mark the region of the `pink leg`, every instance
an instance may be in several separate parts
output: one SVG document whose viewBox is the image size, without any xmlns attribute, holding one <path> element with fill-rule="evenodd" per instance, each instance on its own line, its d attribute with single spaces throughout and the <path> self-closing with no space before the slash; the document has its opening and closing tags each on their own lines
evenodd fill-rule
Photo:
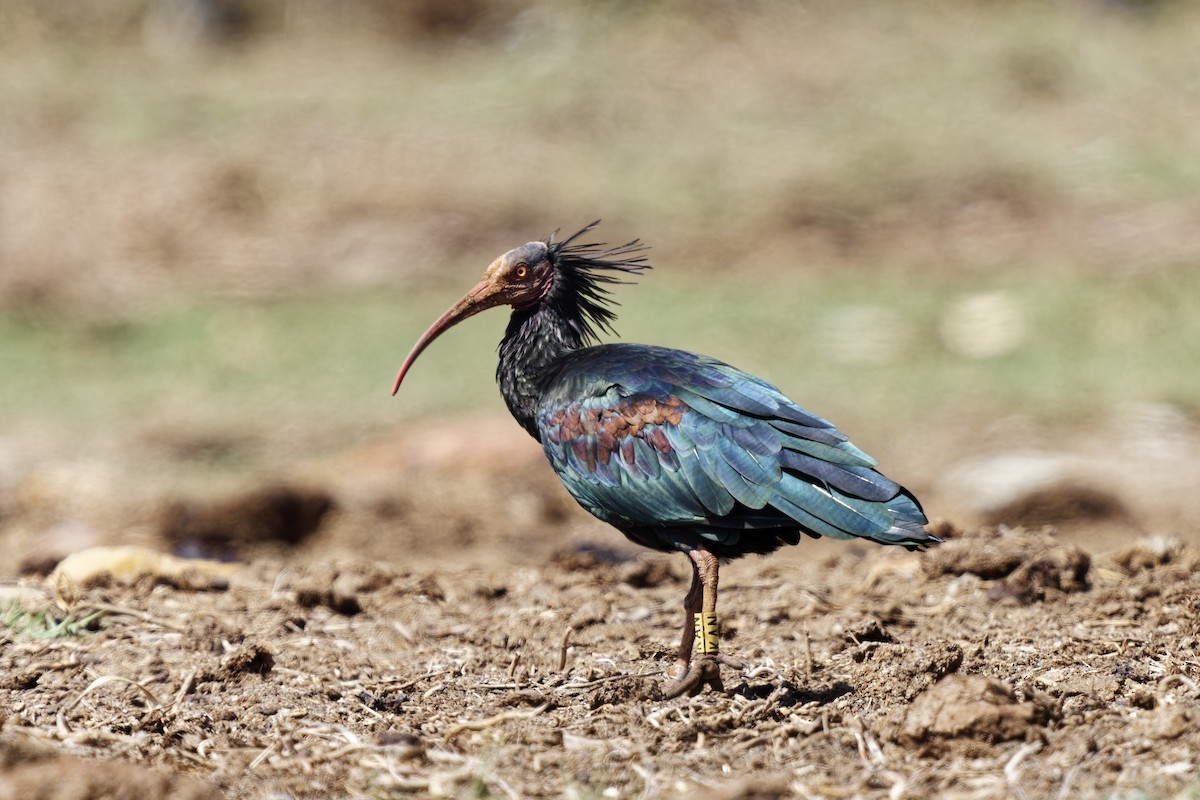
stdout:
<svg viewBox="0 0 1200 800">
<path fill-rule="evenodd" d="M 695 637 L 694 630 L 694 624 L 695 614 L 702 610 L 703 586 L 698 565 L 693 561 L 692 566 L 693 573 L 691 585 L 684 601 L 684 617 L 681 639 L 676 662 L 679 676 L 685 674 L 690 664 Z"/>
<path fill-rule="evenodd" d="M 679 677 L 668 681 L 663 690 L 665 698 L 672 698 L 686 693 L 690 696 L 697 694 L 707 685 L 718 691 L 724 691 L 719 670 L 719 662 L 739 666 L 736 661 L 722 657 L 716 650 L 716 636 L 711 639 L 711 649 L 707 648 L 692 661 L 691 657 L 695 646 L 697 614 L 715 615 L 718 584 L 719 561 L 716 556 L 701 547 L 687 552 L 693 563 L 693 581 L 684 603 L 686 617 L 677 662 L 681 672 Z"/>
</svg>

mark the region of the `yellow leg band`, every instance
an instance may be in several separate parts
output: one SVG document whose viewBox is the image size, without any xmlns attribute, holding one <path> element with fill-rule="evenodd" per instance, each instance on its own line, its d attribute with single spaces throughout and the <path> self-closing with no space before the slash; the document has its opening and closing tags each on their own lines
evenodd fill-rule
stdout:
<svg viewBox="0 0 1200 800">
<path fill-rule="evenodd" d="M 719 650 L 719 630 L 715 612 L 696 612 L 694 616 L 695 636 L 694 649 L 703 654 L 716 654 Z"/>
</svg>

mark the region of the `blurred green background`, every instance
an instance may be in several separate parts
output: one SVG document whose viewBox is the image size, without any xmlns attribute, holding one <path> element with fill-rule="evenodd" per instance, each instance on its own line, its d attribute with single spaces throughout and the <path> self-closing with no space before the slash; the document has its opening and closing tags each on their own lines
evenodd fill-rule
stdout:
<svg viewBox="0 0 1200 800">
<path fill-rule="evenodd" d="M 533 3 L 522 0 L 225 0 L 0 0 L 0 481 L 13 483 L 42 459 L 83 457 L 206 476 L 272 470 L 355 446 L 396 427 L 443 424 L 466 412 L 503 413 L 491 376 L 505 316 L 498 311 L 454 330 L 422 358 L 398 399 L 387 395 L 395 369 L 415 337 L 504 249 L 602 216 L 604 241 L 646 240 L 656 269 L 619 293 L 621 338 L 705 351 L 762 375 L 845 428 L 865 447 L 931 480 L 948 461 L 995 443 L 997 420 L 1022 419 L 1024 441 L 1055 442 L 1102 428 L 1131 408 L 1166 408 L 1180 431 L 1191 432 L 1200 402 L 1200 5 L 1188 2 L 922 0 L 887 2 L 733 0 Z"/>
</svg>

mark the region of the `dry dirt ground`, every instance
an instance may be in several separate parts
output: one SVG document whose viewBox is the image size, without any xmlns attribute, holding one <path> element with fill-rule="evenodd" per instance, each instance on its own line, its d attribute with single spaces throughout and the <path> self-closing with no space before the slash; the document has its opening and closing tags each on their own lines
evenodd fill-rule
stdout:
<svg viewBox="0 0 1200 800">
<path fill-rule="evenodd" d="M 279 485 L 208 503 L 114 507 L 137 543 L 157 550 L 237 558 L 235 563 L 107 561 L 108 574 L 41 577 L 68 548 L 69 534 L 22 538 L 22 531 L 55 530 L 43 515 L 50 488 L 26 485 L 6 495 L 0 520 L 9 554 L 8 627 L 0 628 L 0 798 L 558 797 L 1183 798 L 1197 792 L 1200 706 L 1200 548 L 1164 536 L 1140 536 L 1126 509 L 1084 492 L 1036 500 L 1043 513 L 1059 513 L 1060 527 L 941 524 L 947 544 L 922 554 L 840 542 L 809 541 L 776 556 L 733 562 L 722 571 L 723 649 L 747 662 L 744 672 L 725 668 L 726 692 L 663 701 L 659 693 L 677 636 L 687 572 L 684 559 L 640 552 L 572 506 L 533 448 L 497 473 L 488 448 L 509 448 L 510 440 L 486 425 L 467 436 L 473 447 L 410 435 L 410 447 L 369 446 Z M 73 623 L 74 635 L 37 635 L 19 630 L 17 608 Z M 1090 547 L 1090 531 L 1115 529 L 1128 532 L 1118 547 Z"/>
</svg>

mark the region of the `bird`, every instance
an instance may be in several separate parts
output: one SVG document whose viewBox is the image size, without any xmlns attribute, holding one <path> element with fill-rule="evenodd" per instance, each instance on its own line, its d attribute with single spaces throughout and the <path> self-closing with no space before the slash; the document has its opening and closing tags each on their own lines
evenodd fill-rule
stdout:
<svg viewBox="0 0 1200 800">
<path fill-rule="evenodd" d="M 551 467 L 579 505 L 641 546 L 688 556 L 693 575 L 684 602 L 684 623 L 675 661 L 661 690 L 665 698 L 724 690 L 720 667 L 742 668 L 743 664 L 722 651 L 716 609 L 720 563 L 751 554 L 768 554 L 803 538 L 865 539 L 915 550 L 940 542 L 914 494 L 876 470 L 877 461 L 850 442 L 832 423 L 796 404 L 771 383 L 714 358 L 668 347 L 618 342 L 600 344 L 602 334 L 615 335 L 612 287 L 648 269 L 646 247 L 638 238 L 618 246 L 580 240 L 599 225 L 599 219 L 563 239 L 555 232 L 506 252 L 489 265 L 478 283 L 430 325 L 408 352 L 392 387 L 394 397 L 415 361 L 436 338 L 455 325 L 494 306 L 510 306 L 511 316 L 498 350 L 496 377 L 502 397 L 515 420 L 541 445 Z"/>
</svg>

